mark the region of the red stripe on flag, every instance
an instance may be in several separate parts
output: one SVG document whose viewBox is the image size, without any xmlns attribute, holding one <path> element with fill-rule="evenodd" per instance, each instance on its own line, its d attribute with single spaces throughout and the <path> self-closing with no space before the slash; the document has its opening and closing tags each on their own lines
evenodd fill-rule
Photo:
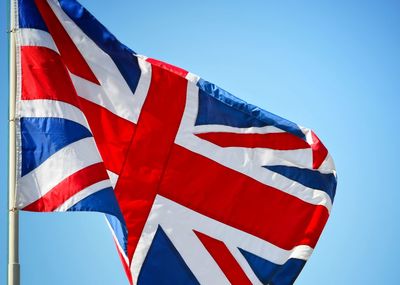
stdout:
<svg viewBox="0 0 400 285">
<path fill-rule="evenodd" d="M 169 165 L 163 176 L 159 191 L 161 195 L 204 215 L 256 236 L 284 249 L 289 250 L 298 245 L 304 244 L 314 247 L 320 235 L 329 215 L 328 210 L 323 206 L 310 204 L 284 192 L 256 181 L 250 177 L 226 167 L 212 160 L 179 146 L 175 145 L 169 160 Z"/>
<path fill-rule="evenodd" d="M 25 207 L 23 210 L 30 211 L 45 212 L 49 212 L 54 210 L 60 206 L 71 197 L 79 192 L 85 188 L 97 182 L 102 181 L 108 179 L 108 176 L 103 164 L 104 163 L 97 163 L 82 169 L 76 172 L 62 181 L 53 188 L 43 196 L 39 199 Z"/>
<path fill-rule="evenodd" d="M 298 137 L 289 133 L 279 133 L 257 134 L 228 133 L 220 132 L 212 132 L 208 133 L 204 133 L 196 134 L 196 136 L 208 141 L 221 147 L 235 147 L 258 148 L 267 148 L 279 150 L 290 150 L 310 148 L 309 144 L 305 141 Z"/>
<path fill-rule="evenodd" d="M 131 259 L 154 200 L 163 172 L 168 160 L 170 150 L 173 144 L 178 129 L 185 105 L 186 98 L 187 82 L 183 77 L 157 66 L 152 65 L 152 79 L 146 100 L 143 106 L 132 142 L 127 155 L 126 162 L 117 183 L 115 191 L 118 200 L 127 225 L 129 234 L 128 239 L 128 257 Z"/>
<path fill-rule="evenodd" d="M 320 140 L 313 131 L 311 131 L 313 142 L 313 144 L 311 145 L 313 156 L 313 167 L 314 169 L 318 169 L 321 165 L 325 159 L 328 154 L 328 150 L 326 148 Z"/>
<path fill-rule="evenodd" d="M 90 81 L 96 84 L 100 85 L 96 77 L 85 60 L 80 52 L 54 13 L 47 1 L 39 0 L 35 0 L 36 5 L 62 57 L 62 60 L 70 71 L 74 74 L 85 79 Z"/>
<path fill-rule="evenodd" d="M 193 230 L 204 246 L 216 262 L 232 285 L 243 285 L 252 284 L 243 270 L 225 244 L 221 241 L 217 240 L 197 231 Z"/>
</svg>

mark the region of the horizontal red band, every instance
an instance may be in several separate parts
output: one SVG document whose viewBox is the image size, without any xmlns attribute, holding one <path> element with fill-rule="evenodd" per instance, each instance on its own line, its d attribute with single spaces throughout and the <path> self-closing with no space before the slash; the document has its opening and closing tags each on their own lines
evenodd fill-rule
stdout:
<svg viewBox="0 0 400 285">
<path fill-rule="evenodd" d="M 226 224 L 256 236 L 281 248 L 289 250 L 298 245 L 307 245 L 314 247 L 320 235 L 329 215 L 328 210 L 323 206 L 310 204 L 284 192 L 256 181 L 250 177 L 226 167 L 212 160 L 179 146 L 175 145 L 169 160 L 169 164 L 161 183 L 159 193 L 164 196 L 178 203 L 202 214 Z"/>
<path fill-rule="evenodd" d="M 249 134 L 235 133 L 215 132 L 206 133 L 196 134 L 196 136 L 215 144 L 221 147 L 235 147 L 258 148 L 267 148 L 279 150 L 290 150 L 310 148 L 310 146 L 307 142 L 296 136 L 292 134 L 288 133 Z"/>
</svg>

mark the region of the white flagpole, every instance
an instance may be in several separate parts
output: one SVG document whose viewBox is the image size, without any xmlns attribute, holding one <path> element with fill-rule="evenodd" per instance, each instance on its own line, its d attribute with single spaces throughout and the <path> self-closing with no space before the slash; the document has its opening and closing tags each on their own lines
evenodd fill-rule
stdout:
<svg viewBox="0 0 400 285">
<path fill-rule="evenodd" d="M 9 244 L 8 267 L 8 285 L 20 285 L 19 245 L 19 228 L 18 211 L 16 208 L 16 133 L 15 110 L 16 92 L 16 43 L 15 39 L 16 35 L 16 13 L 15 0 L 10 0 L 10 26 L 9 41 L 10 45 L 9 60 L 9 88 L 10 92 L 9 101 L 9 177 L 8 181 L 9 187 Z"/>
</svg>

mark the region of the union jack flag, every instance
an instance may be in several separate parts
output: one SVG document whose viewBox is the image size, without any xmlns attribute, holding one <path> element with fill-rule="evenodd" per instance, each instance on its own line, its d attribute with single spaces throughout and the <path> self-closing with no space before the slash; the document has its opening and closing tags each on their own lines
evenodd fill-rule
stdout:
<svg viewBox="0 0 400 285">
<path fill-rule="evenodd" d="M 74 0 L 18 0 L 17 54 L 18 92 L 17 104 L 18 148 L 17 208 L 30 211 L 97 211 L 105 213 L 130 284 L 267 284 L 284 285 L 293 283 L 311 254 L 329 216 L 336 189 L 336 173 L 333 161 L 326 148 L 312 131 L 238 99 L 215 85 L 191 73 L 166 63 L 139 55 L 122 44 L 82 6 Z"/>
</svg>

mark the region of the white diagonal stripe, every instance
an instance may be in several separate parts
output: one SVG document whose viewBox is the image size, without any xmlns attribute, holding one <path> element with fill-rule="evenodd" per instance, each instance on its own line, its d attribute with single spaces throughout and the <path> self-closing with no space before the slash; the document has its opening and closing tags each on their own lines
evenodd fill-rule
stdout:
<svg viewBox="0 0 400 285">
<path fill-rule="evenodd" d="M 29 173 L 19 178 L 17 186 L 17 196 L 18 198 L 17 205 L 20 209 L 35 201 L 43 196 L 63 180 L 76 172 L 88 166 L 102 161 L 98 153 L 94 139 L 91 136 L 72 143 L 58 151 Z"/>
<path fill-rule="evenodd" d="M 100 83 L 100 86 L 76 76 L 72 77 L 78 95 L 90 101 L 106 108 L 113 113 L 132 122 L 136 123 L 134 115 L 132 111 L 132 106 L 135 106 L 135 102 L 134 95 L 111 57 L 92 41 L 69 17 L 62 9 L 57 1 L 47 1 L 58 18 L 68 34 L 86 61 Z M 132 53 L 132 57 L 136 56 Z"/>
<path fill-rule="evenodd" d="M 72 196 L 62 204 L 56 209 L 54 211 L 62 212 L 67 210 L 80 201 L 93 194 L 101 190 L 111 187 L 110 182 L 109 180 L 104 180 L 93 184 L 83 189 L 74 195 Z"/>
</svg>

